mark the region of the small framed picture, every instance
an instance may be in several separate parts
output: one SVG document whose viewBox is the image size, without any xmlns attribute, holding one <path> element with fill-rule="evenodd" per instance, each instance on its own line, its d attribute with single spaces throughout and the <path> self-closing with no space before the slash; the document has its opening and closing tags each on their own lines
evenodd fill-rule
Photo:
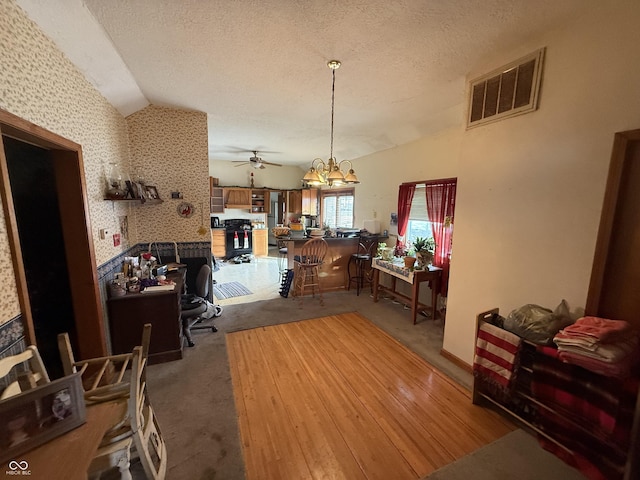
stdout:
<svg viewBox="0 0 640 480">
<path fill-rule="evenodd" d="M 135 184 L 129 180 L 125 180 L 126 188 L 126 198 L 129 198 L 134 199 L 138 198 L 137 194 L 137 188 Z"/>
<path fill-rule="evenodd" d="M 138 182 L 134 182 L 133 185 L 134 191 L 136 192 L 136 196 L 133 198 L 140 199 L 142 203 L 144 203 L 147 197 L 147 193 L 145 188 L 144 185 Z"/>
<path fill-rule="evenodd" d="M 80 372 L 53 381 L 4 400 L 0 401 L 0 417 L 4 419 L 0 424 L 0 463 L 12 459 L 30 450 L 85 423 L 86 419 L 86 410 L 83 390 L 81 383 Z"/>
<path fill-rule="evenodd" d="M 159 199 L 159 195 L 156 187 L 154 186 L 146 186 L 146 194 L 147 199 Z"/>
</svg>

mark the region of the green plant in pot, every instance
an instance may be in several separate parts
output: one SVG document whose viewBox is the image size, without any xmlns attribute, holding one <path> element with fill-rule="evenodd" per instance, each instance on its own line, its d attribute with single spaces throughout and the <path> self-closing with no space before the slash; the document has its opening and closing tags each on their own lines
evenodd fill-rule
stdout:
<svg viewBox="0 0 640 480">
<path fill-rule="evenodd" d="M 418 263 L 418 268 L 422 269 L 426 268 L 433 262 L 434 254 L 436 246 L 434 238 L 432 237 L 427 238 L 423 237 L 417 237 L 413 243 L 413 248 L 415 252 Z"/>
</svg>

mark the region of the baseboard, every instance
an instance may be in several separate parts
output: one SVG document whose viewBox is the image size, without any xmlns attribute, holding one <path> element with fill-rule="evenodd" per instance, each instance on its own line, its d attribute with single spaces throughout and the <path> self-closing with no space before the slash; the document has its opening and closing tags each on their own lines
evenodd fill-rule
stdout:
<svg viewBox="0 0 640 480">
<path fill-rule="evenodd" d="M 462 360 L 444 349 L 440 349 L 440 355 L 442 356 L 460 368 L 461 368 L 471 374 L 473 373 L 472 366 Z"/>
</svg>

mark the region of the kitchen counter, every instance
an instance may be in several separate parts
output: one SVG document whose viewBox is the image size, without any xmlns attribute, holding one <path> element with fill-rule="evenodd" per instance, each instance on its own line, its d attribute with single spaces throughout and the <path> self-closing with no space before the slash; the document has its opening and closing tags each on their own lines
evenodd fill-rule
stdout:
<svg viewBox="0 0 640 480">
<path fill-rule="evenodd" d="M 346 289 L 349 281 L 348 274 L 348 264 L 352 254 L 357 253 L 359 243 L 362 241 L 383 241 L 388 237 L 378 236 L 365 236 L 361 237 L 328 237 L 324 238 L 329 247 L 323 264 L 319 268 L 319 280 L 323 291 L 332 291 Z M 309 239 L 309 238 L 287 240 L 287 268 L 293 269 L 294 265 L 294 255 L 300 255 L 302 247 Z"/>
</svg>

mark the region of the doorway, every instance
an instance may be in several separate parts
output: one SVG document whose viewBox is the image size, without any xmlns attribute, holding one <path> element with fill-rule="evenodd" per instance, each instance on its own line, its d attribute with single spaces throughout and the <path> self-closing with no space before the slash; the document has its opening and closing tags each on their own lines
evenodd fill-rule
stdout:
<svg viewBox="0 0 640 480">
<path fill-rule="evenodd" d="M 269 199 L 270 205 L 269 212 L 267 215 L 268 241 L 268 246 L 277 246 L 277 240 L 272 230 L 276 225 L 285 223 L 286 197 L 286 191 L 271 190 L 269 194 L 270 198 Z"/>
<path fill-rule="evenodd" d="M 63 375 L 62 366 L 56 340 L 59 333 L 68 332 L 71 337 L 76 337 L 64 242 L 60 221 L 60 214 L 55 182 L 55 174 L 48 150 L 4 136 L 3 141 L 14 205 L 14 209 L 20 238 L 20 243 L 37 345 L 50 376 L 56 378 Z"/>
<path fill-rule="evenodd" d="M 609 318 L 627 320 L 640 329 L 640 297 L 637 293 L 637 286 L 640 281 L 640 210 L 638 206 L 640 202 L 640 130 L 617 133 L 615 137 L 600 224 L 586 308 L 586 314 Z"/>
<path fill-rule="evenodd" d="M 90 224 L 81 146 L 7 112 L 0 109 L 0 190 L 18 295 L 27 343 L 37 345 L 47 359 L 45 363 L 53 378 L 57 373 L 57 343 L 56 332 L 66 330 L 70 332 L 74 349 L 80 358 L 99 357 L 107 354 L 103 322 L 103 313 L 98 286 L 97 270 Z"/>
</svg>

